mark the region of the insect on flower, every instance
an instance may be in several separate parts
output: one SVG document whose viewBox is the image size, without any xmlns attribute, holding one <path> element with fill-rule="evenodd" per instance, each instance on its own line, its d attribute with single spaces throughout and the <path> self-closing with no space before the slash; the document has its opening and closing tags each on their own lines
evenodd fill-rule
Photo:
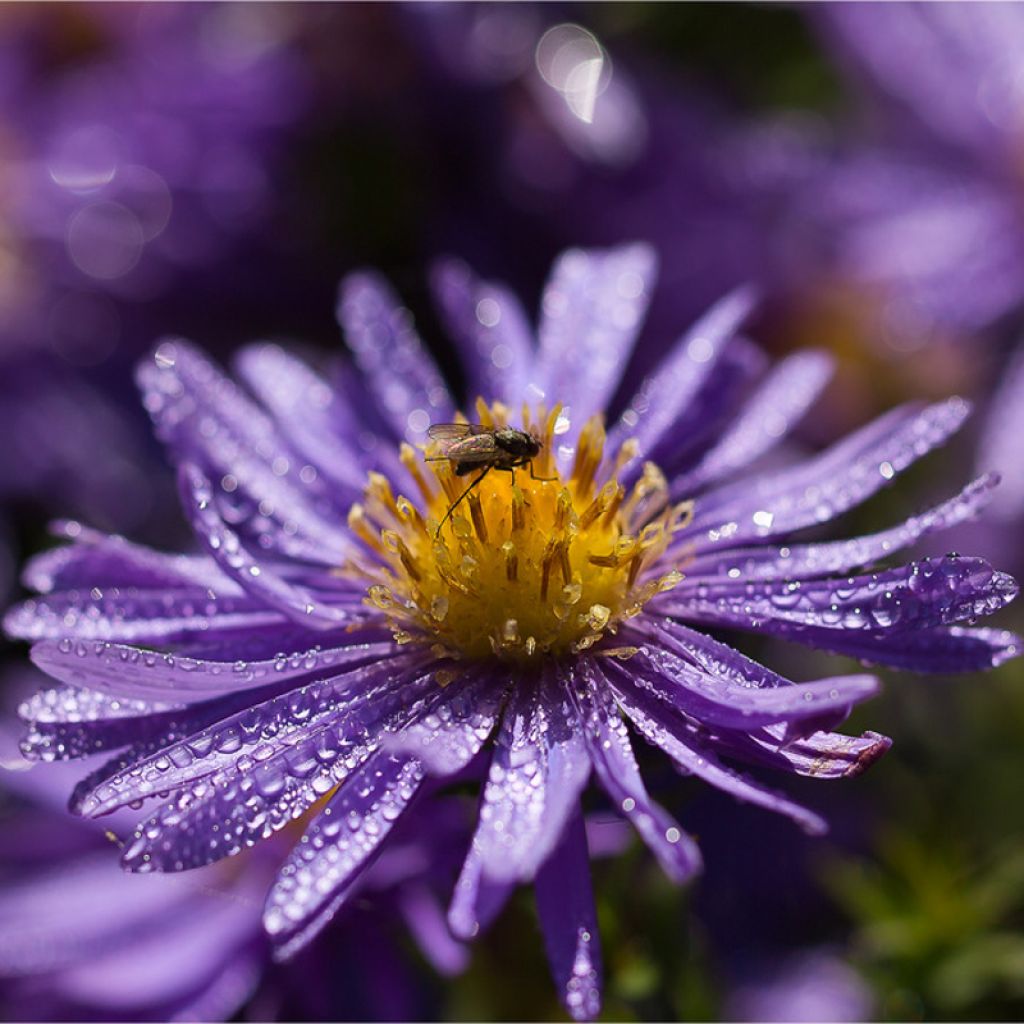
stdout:
<svg viewBox="0 0 1024 1024">
<path fill-rule="evenodd" d="M 542 443 L 530 433 L 511 427 L 492 428 L 479 424 L 454 422 L 431 425 L 428 429 L 428 437 L 438 443 L 439 454 L 426 457 L 425 461 L 451 461 L 456 476 L 463 476 L 481 468 L 480 473 L 447 510 L 435 533 L 435 538 L 458 506 L 492 469 L 511 473 L 513 477 L 516 468 L 529 467 L 531 479 L 549 482 L 557 477 L 536 477 L 533 468 L 533 460 L 540 454 Z"/>
</svg>

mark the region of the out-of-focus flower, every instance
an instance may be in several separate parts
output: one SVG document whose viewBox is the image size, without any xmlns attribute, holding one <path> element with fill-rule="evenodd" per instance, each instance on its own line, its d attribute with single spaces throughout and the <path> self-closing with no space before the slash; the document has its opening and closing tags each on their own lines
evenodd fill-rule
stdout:
<svg viewBox="0 0 1024 1024">
<path fill-rule="evenodd" d="M 812 13 L 845 68 L 872 99 L 867 112 L 871 130 L 848 142 L 827 174 L 805 193 L 814 219 L 828 225 L 836 272 L 876 293 L 881 320 L 890 335 L 917 342 L 935 334 L 968 334 L 989 326 L 1024 303 L 1024 168 L 1020 156 L 1024 139 L 1024 9 L 999 3 L 934 5 L 896 3 L 880 8 L 853 2 L 821 8 Z"/>
<path fill-rule="evenodd" d="M 565 1005 L 579 1019 L 599 1012 L 601 965 L 579 798 L 592 771 L 674 880 L 689 879 L 701 864 L 695 843 L 646 793 L 622 715 L 684 772 L 820 833 L 821 817 L 730 766 L 735 760 L 825 779 L 858 774 L 890 745 L 883 735 L 830 732 L 878 683 L 864 673 L 795 684 L 689 624 L 767 634 L 882 664 L 938 673 L 989 667 L 1019 652 L 1012 633 L 966 625 L 1008 603 L 1017 585 L 979 559 L 954 556 L 862 571 L 931 532 L 975 516 L 997 480 L 986 475 L 940 506 L 876 534 L 832 542 L 793 542 L 792 535 L 828 522 L 869 498 L 958 429 L 969 409 L 961 399 L 898 408 L 822 453 L 788 465 L 752 469 L 803 417 L 829 376 L 829 358 L 808 350 L 772 366 L 738 333 L 753 302 L 743 289 L 726 297 L 679 340 L 605 433 L 602 420 L 628 361 L 653 287 L 655 256 L 644 244 L 603 251 L 570 251 L 559 258 L 544 296 L 537 342 L 511 292 L 451 263 L 438 269 L 436 291 L 464 365 L 480 426 L 442 429 L 466 447 L 417 454 L 433 424 L 455 420 L 455 404 L 394 295 L 372 273 L 344 281 L 337 309 L 359 369 L 340 368 L 333 386 L 275 345 L 244 350 L 237 365 L 255 401 L 184 341 L 165 341 L 138 373 L 145 403 L 177 467 L 186 510 L 204 555 L 166 555 L 71 525 L 62 530 L 71 543 L 31 562 L 26 580 L 42 593 L 6 616 L 10 634 L 35 641 L 32 659 L 62 684 L 25 702 L 26 754 L 46 761 L 128 748 L 78 785 L 72 804 L 89 818 L 170 793 L 126 844 L 122 862 L 133 871 L 184 870 L 240 853 L 325 801 L 279 872 L 267 900 L 263 924 L 283 956 L 303 947 L 341 907 L 427 778 L 462 775 L 494 737 L 479 818 L 447 918 L 456 936 L 471 938 L 491 921 L 517 883 L 533 881 L 551 967 Z M 503 430 L 518 417 L 529 436 Z"/>
<path fill-rule="evenodd" d="M 863 1021 L 872 1019 L 873 997 L 867 984 L 849 965 L 831 952 L 821 950 L 791 956 L 743 981 L 732 991 L 724 1012 L 724 1019 L 739 1021 L 832 1022 Z"/>
</svg>

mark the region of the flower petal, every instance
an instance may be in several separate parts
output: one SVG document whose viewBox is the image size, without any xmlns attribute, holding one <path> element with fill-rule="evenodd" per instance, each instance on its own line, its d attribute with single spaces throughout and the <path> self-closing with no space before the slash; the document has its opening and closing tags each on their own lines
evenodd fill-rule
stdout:
<svg viewBox="0 0 1024 1024">
<path fill-rule="evenodd" d="M 420 687 L 414 686 L 415 656 L 400 655 L 314 682 L 256 704 L 202 728 L 111 777 L 82 798 L 76 809 L 83 816 L 96 817 L 116 808 L 205 779 L 248 760 L 254 782 L 275 795 L 285 786 L 284 774 L 306 779 L 313 775 L 321 761 L 328 770 L 339 758 L 341 751 L 364 740 L 364 719 L 374 720 L 398 703 L 413 699 Z M 282 774 L 280 762 L 288 769 Z"/>
<path fill-rule="evenodd" d="M 274 416 L 278 426 L 296 452 L 329 478 L 331 483 L 356 498 L 366 482 L 361 450 L 354 443 L 361 429 L 358 421 L 334 389 L 307 365 L 275 344 L 259 344 L 244 348 L 235 359 L 239 374 Z"/>
<path fill-rule="evenodd" d="M 183 506 L 196 536 L 219 567 L 251 596 L 309 628 L 339 628 L 362 620 L 365 616 L 354 619 L 350 611 L 325 603 L 305 588 L 288 583 L 277 575 L 272 564 L 256 558 L 245 546 L 237 533 L 226 524 L 216 507 L 211 483 L 198 466 L 186 461 L 179 466 L 178 475 Z M 351 548 L 347 545 L 333 552 L 340 563 Z"/>
<path fill-rule="evenodd" d="M 699 499 L 693 523 L 678 534 L 676 543 L 694 543 L 697 552 L 718 544 L 734 546 L 751 539 L 781 535 L 833 519 L 872 496 L 899 473 L 940 444 L 961 426 L 969 411 L 969 405 L 961 399 L 955 398 L 921 409 L 909 405 L 890 412 L 819 455 L 795 466 L 723 487 Z M 673 497 L 689 497 L 673 488 Z"/>
<path fill-rule="evenodd" d="M 31 652 L 32 661 L 51 677 L 65 683 L 118 697 L 150 701 L 171 699 L 178 703 L 193 703 L 248 690 L 277 686 L 317 674 L 335 674 L 341 670 L 384 659 L 395 653 L 395 643 L 359 644 L 328 648 L 313 647 L 305 651 L 252 662 L 237 660 L 229 662 L 198 659 L 98 641 L 48 641 L 35 644 Z"/>
<path fill-rule="evenodd" d="M 653 458 L 661 443 L 677 433 L 676 424 L 685 415 L 705 383 L 715 370 L 719 359 L 754 307 L 756 296 L 753 290 L 741 287 L 720 300 L 678 340 L 650 378 L 643 385 L 609 436 L 609 448 L 614 451 L 628 437 L 635 437 L 643 457 Z"/>
<path fill-rule="evenodd" d="M 790 356 L 778 363 L 745 407 L 736 417 L 728 429 L 694 468 L 673 481 L 673 487 L 680 493 L 695 493 L 707 485 L 744 468 L 773 447 L 791 431 L 817 399 L 832 374 L 835 362 L 824 352 L 808 350 Z"/>
<path fill-rule="evenodd" d="M 535 885 L 538 914 L 551 969 L 562 1003 L 575 1021 L 595 1020 L 601 1009 L 602 966 L 596 911 L 590 879 L 590 871 L 585 829 L 581 813 L 577 807 L 555 848 L 538 870 Z"/>
<path fill-rule="evenodd" d="M 396 438 L 415 444 L 426 441 L 426 428 L 432 422 L 451 420 L 455 411 L 441 375 L 413 328 L 411 316 L 384 281 L 375 274 L 363 272 L 349 275 L 341 283 L 337 306 L 337 315 L 350 348 L 381 413 L 385 416 Z"/>
<path fill-rule="evenodd" d="M 332 918 L 372 860 L 382 842 L 414 796 L 423 778 L 423 770 L 415 760 L 377 753 L 339 789 L 293 849 L 268 896 L 263 918 L 265 929 L 277 947 L 280 959 L 291 955 L 311 940 Z"/>
<path fill-rule="evenodd" d="M 889 634 L 948 625 L 994 612 L 1011 601 L 1019 589 L 1012 578 L 995 570 L 982 559 L 949 556 L 939 559 L 927 559 L 875 573 L 838 579 L 789 581 L 684 581 L 678 588 L 650 605 L 662 613 L 697 621 L 803 639 L 803 630 L 814 628 L 844 635 L 865 631 Z"/>
<path fill-rule="evenodd" d="M 751 763 L 767 766 L 813 778 L 847 778 L 859 775 L 883 755 L 892 745 L 891 739 L 878 733 L 870 731 L 858 736 L 823 731 L 819 731 L 790 743 L 781 743 L 785 731 L 780 727 L 769 727 L 746 736 L 731 735 L 719 737 L 718 749 L 723 753 Z"/>
<path fill-rule="evenodd" d="M 630 820 L 670 878 L 680 884 L 701 870 L 700 851 L 692 840 L 663 809 L 653 802 L 645 789 L 633 751 L 628 732 L 604 677 L 593 660 L 589 659 L 580 664 L 575 672 L 570 692 L 581 720 L 589 754 L 601 784 L 618 810 Z"/>
<path fill-rule="evenodd" d="M 491 671 L 469 672 L 465 678 L 449 685 L 442 699 L 435 701 L 426 713 L 398 732 L 388 734 L 383 741 L 384 748 L 393 754 L 415 756 L 429 774 L 444 778 L 457 774 L 473 760 L 494 729 L 504 698 L 507 684 L 496 684 Z"/>
<path fill-rule="evenodd" d="M 515 881 L 497 881 L 485 875 L 480 854 L 481 845 L 478 837 L 474 836 L 456 884 L 447 917 L 449 926 L 455 936 L 464 940 L 473 939 L 487 929 L 500 912 L 515 888 Z"/>
<path fill-rule="evenodd" d="M 437 265 L 433 277 L 433 291 L 461 357 L 460 361 L 467 378 L 467 393 L 470 398 L 478 395 L 490 400 L 499 400 L 514 408 L 524 399 L 534 361 L 533 335 L 526 315 L 514 294 L 500 285 L 478 279 L 464 263 L 451 260 Z"/>
<path fill-rule="evenodd" d="M 281 614 L 249 596 L 221 595 L 210 590 L 194 588 L 182 589 L 163 588 L 141 589 L 127 588 L 110 588 L 93 594 L 72 590 L 27 600 L 11 609 L 4 618 L 4 628 L 13 637 L 29 640 L 65 638 L 162 645 L 186 641 L 202 635 L 209 639 L 217 631 L 256 630 L 287 625 L 288 620 Z M 317 634 L 309 631 L 310 644 Z"/>
<path fill-rule="evenodd" d="M 653 288 L 657 262 L 653 250 L 645 244 L 634 244 L 607 250 L 568 250 L 557 260 L 543 294 L 538 353 L 533 383 L 551 402 L 560 401 L 569 409 L 576 430 L 594 413 L 603 411 L 616 390 L 638 334 Z"/>
<path fill-rule="evenodd" d="M 504 715 L 482 800 L 476 839 L 484 873 L 495 881 L 529 881 L 560 838 L 566 822 L 589 775 L 590 766 L 581 729 L 561 679 L 555 676 L 556 669 L 548 668 L 534 687 L 524 683 L 515 688 Z"/>
<path fill-rule="evenodd" d="M 818 815 L 795 803 L 782 794 L 769 790 L 723 765 L 714 752 L 712 744 L 699 736 L 696 728 L 671 720 L 653 698 L 646 697 L 634 689 L 622 674 L 609 677 L 615 688 L 619 704 L 641 733 L 650 743 L 661 748 L 686 774 L 691 774 L 739 799 L 789 817 L 810 834 L 821 834 L 827 830 L 826 824 Z"/>
<path fill-rule="evenodd" d="M 24 586 L 42 593 L 63 590 L 120 587 L 178 587 L 194 585 L 216 588 L 218 592 L 227 594 L 243 592 L 205 556 L 162 553 L 131 542 L 120 536 L 103 534 L 73 522 L 63 521 L 52 525 L 51 532 L 74 542 L 34 556 L 27 562 L 23 575 Z"/>
<path fill-rule="evenodd" d="M 193 347 L 180 340 L 162 342 L 151 359 L 140 366 L 137 374 L 145 405 L 175 461 L 185 459 L 200 462 L 205 472 L 217 482 L 218 500 L 235 509 L 233 521 L 240 530 L 243 526 L 265 545 L 281 545 L 315 554 L 317 549 L 330 552 L 347 550 L 348 536 L 341 526 L 347 507 L 322 480 L 305 478 L 300 464 L 268 416 L 242 394 L 241 390 Z"/>
<path fill-rule="evenodd" d="M 975 518 L 991 502 L 993 491 L 1000 479 L 996 473 L 989 473 L 975 480 L 952 498 L 889 529 L 847 540 L 778 547 L 765 545 L 722 551 L 712 549 L 688 562 L 686 569 L 688 578 L 726 576 L 731 579 L 752 580 L 797 579 L 843 573 L 897 553 L 925 536 Z"/>
</svg>

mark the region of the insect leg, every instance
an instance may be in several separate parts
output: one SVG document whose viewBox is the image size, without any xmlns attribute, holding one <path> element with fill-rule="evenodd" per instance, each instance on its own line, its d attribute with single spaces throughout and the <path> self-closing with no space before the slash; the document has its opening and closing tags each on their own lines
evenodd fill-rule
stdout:
<svg viewBox="0 0 1024 1024">
<path fill-rule="evenodd" d="M 530 473 L 531 479 L 540 482 L 549 482 L 557 480 L 559 476 L 547 477 L 539 477 L 535 475 L 533 465 L 532 459 L 529 463 Z"/>
<path fill-rule="evenodd" d="M 488 465 L 481 473 L 457 499 L 449 508 L 438 527 L 435 533 L 435 540 L 439 537 L 442 528 L 462 501 L 486 476 L 493 467 Z"/>
</svg>

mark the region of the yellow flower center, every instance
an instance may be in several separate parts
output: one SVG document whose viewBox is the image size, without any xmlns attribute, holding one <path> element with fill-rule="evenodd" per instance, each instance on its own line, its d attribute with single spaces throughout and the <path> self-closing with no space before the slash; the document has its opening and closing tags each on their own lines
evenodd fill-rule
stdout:
<svg viewBox="0 0 1024 1024">
<path fill-rule="evenodd" d="M 627 493 L 617 476 L 636 455 L 636 444 L 628 440 L 608 464 L 604 459 L 605 432 L 599 418 L 591 419 L 581 431 L 571 472 L 563 480 L 552 454 L 560 409 L 539 408 L 533 420 L 524 405 L 522 428 L 540 442 L 540 451 L 530 465 L 511 471 L 492 468 L 477 482 L 487 463 L 459 476 L 453 458 L 438 458 L 439 450 L 427 447 L 428 463 L 411 446 L 403 445 L 400 458 L 417 484 L 421 505 L 394 494 L 387 478 L 371 472 L 364 502 L 351 508 L 349 524 L 370 555 L 342 570 L 368 581 L 367 602 L 383 611 L 399 643 L 428 642 L 438 656 L 467 661 L 494 657 L 519 663 L 577 652 L 596 644 L 659 592 L 674 587 L 683 576 L 676 569 L 660 564 L 671 535 L 692 517 L 692 502 L 669 505 L 666 481 L 656 466 L 647 462 L 637 483 Z M 508 425 L 508 409 L 477 401 L 478 423 L 490 430 Z"/>
</svg>

